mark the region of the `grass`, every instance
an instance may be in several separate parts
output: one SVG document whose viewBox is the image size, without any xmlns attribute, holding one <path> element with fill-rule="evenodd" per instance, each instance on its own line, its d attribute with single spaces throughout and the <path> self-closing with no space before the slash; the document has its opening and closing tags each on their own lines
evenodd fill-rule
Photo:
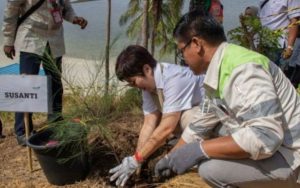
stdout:
<svg viewBox="0 0 300 188">
<path fill-rule="evenodd" d="M 141 97 L 140 92 L 136 89 L 130 89 L 117 86 L 117 84 L 113 82 L 113 77 L 110 81 L 110 86 L 108 90 L 104 90 L 105 80 L 102 79 L 105 78 L 103 65 L 103 61 L 99 63 L 95 62 L 94 67 L 88 66 L 86 68 L 89 73 L 92 67 L 94 71 L 88 80 L 79 80 L 79 83 L 85 83 L 83 84 L 74 84 L 75 76 L 73 77 L 68 74 L 69 69 L 64 71 L 68 77 L 64 76 L 55 65 L 55 61 L 50 55 L 46 53 L 42 60 L 44 65 L 50 70 L 61 75 L 64 84 L 64 88 L 69 90 L 64 96 L 63 116 L 65 120 L 60 122 L 46 125 L 45 127 L 50 128 L 55 132 L 54 137 L 57 140 L 61 143 L 67 143 L 77 141 L 77 144 L 74 143 L 74 151 L 79 149 L 89 150 L 98 143 L 87 142 L 91 144 L 87 146 L 81 146 L 86 144 L 85 140 L 92 134 L 94 139 L 97 137 L 106 142 L 113 151 L 112 140 L 110 130 L 107 126 L 109 122 L 123 115 L 131 112 L 136 113 L 140 112 L 141 102 Z M 14 113 L 1 113 L 1 119 L 5 122 L 14 122 Z M 33 119 L 34 123 L 42 119 L 46 119 L 46 114 L 38 113 L 34 113 Z M 76 123 L 73 122 L 75 118 Z"/>
<path fill-rule="evenodd" d="M 65 84 L 70 90 L 69 94 L 64 95 L 64 110 L 63 114 L 65 121 L 58 123 L 47 125 L 53 128 L 57 134 L 55 136 L 61 143 L 67 143 L 71 140 L 72 141 L 77 140 L 78 145 L 74 144 L 74 150 L 77 150 L 76 147 L 86 150 L 91 150 L 97 143 L 87 141 L 90 145 L 82 147 L 82 144 L 86 144 L 86 138 L 92 138 L 92 140 L 97 140 L 96 137 L 107 142 L 110 148 L 114 151 L 113 145 L 111 143 L 113 140 L 111 134 L 112 134 L 109 127 L 107 127 L 108 123 L 125 114 L 140 114 L 142 101 L 140 91 L 133 88 L 121 88 L 112 82 L 111 86 L 108 91 L 104 91 L 104 81 L 100 85 L 96 78 L 104 78 L 103 74 L 101 71 L 102 64 L 100 64 L 97 69 L 98 71 L 87 85 L 85 88 L 72 84 L 72 78 L 61 78 L 64 80 Z M 2 122 L 13 122 L 13 113 L 1 113 Z M 34 117 L 34 121 L 36 120 L 45 119 L 46 114 L 39 113 L 35 113 Z M 53 60 L 49 59 L 50 57 L 44 61 L 49 64 L 53 64 Z M 53 71 L 59 71 L 54 66 Z M 300 88 L 297 89 L 298 93 L 300 94 Z M 74 130 L 68 128 L 70 127 L 75 128 Z M 74 119 L 76 119 L 76 123 L 73 123 Z M 114 157 L 118 160 L 117 156 Z M 87 135 L 83 137 L 82 135 Z"/>
<path fill-rule="evenodd" d="M 95 94 L 84 96 L 82 91 L 78 91 L 76 94 L 65 96 L 65 107 L 64 117 L 67 120 L 53 126 L 56 133 L 55 136 L 59 141 L 69 146 L 72 141 L 74 151 L 84 152 L 93 150 L 98 144 L 95 140 L 99 142 L 105 141 L 112 150 L 114 152 L 113 141 L 110 129 L 107 125 L 108 123 L 125 114 L 131 113 L 135 113 L 140 110 L 141 102 L 141 95 L 137 89 L 129 89 L 121 95 L 118 94 L 116 89 L 112 89 L 108 94 Z M 77 122 L 75 125 L 80 125 L 79 129 L 75 126 L 76 130 L 72 131 L 74 127 L 74 123 L 70 123 L 74 117 Z M 88 141 L 89 145 L 86 145 L 87 136 L 94 141 Z M 114 151 L 115 158 L 119 161 L 118 155 Z M 79 154 L 74 153 L 74 157 Z M 82 135 L 86 135 L 86 137 L 82 137 Z M 73 127 L 70 130 L 69 126 Z"/>
</svg>

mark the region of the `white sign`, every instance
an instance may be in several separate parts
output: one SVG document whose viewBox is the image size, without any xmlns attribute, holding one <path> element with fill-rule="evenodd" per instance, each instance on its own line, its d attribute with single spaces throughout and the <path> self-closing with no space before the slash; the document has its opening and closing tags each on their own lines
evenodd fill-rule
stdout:
<svg viewBox="0 0 300 188">
<path fill-rule="evenodd" d="M 50 89 L 47 76 L 29 75 L 0 75 L 0 111 L 13 112 L 44 112 L 49 113 L 52 111 L 51 106 L 49 103 L 51 99 L 50 98 Z"/>
</svg>

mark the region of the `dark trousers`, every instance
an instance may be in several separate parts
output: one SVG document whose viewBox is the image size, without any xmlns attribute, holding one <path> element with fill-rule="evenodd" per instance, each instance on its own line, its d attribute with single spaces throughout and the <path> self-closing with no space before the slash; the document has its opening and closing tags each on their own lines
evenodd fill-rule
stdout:
<svg viewBox="0 0 300 188">
<path fill-rule="evenodd" d="M 48 62 L 42 61 L 43 57 L 41 57 L 35 54 L 24 52 L 20 52 L 20 74 L 25 74 L 38 75 L 40 67 L 41 63 L 42 63 L 46 76 L 47 74 L 51 80 L 51 88 L 52 100 L 51 102 L 53 111 L 53 115 L 61 116 L 62 110 L 62 105 L 63 87 L 61 79 L 61 71 L 62 57 L 59 57 L 54 60 L 54 62 L 46 61 Z M 17 136 L 21 136 L 25 133 L 24 118 L 24 113 L 16 112 L 15 115 L 15 132 Z M 30 132 L 33 128 L 32 117 L 32 112 L 29 115 L 29 122 Z M 48 114 L 48 120 L 51 116 L 51 114 Z"/>
<path fill-rule="evenodd" d="M 300 65 L 296 65 L 296 67 L 294 67 L 294 70 L 290 78 L 289 78 L 291 82 L 296 89 L 299 87 L 300 83 Z"/>
</svg>

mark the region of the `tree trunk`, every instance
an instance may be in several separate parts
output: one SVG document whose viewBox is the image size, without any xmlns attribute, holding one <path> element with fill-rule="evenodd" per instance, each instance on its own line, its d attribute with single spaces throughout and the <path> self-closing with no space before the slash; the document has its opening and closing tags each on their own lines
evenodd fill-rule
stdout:
<svg viewBox="0 0 300 188">
<path fill-rule="evenodd" d="M 148 48 L 148 12 L 149 4 L 149 0 L 144 0 L 143 16 L 143 20 L 142 33 L 142 46 L 144 46 L 147 50 Z"/>
<path fill-rule="evenodd" d="M 155 41 L 157 29 L 158 24 L 161 14 L 162 0 L 153 0 L 152 3 L 153 3 L 152 7 L 153 7 L 152 9 L 154 17 L 153 22 L 153 27 L 151 37 L 151 52 L 152 56 L 154 56 L 155 50 Z"/>
<path fill-rule="evenodd" d="M 107 0 L 108 4 L 107 21 L 107 33 L 106 40 L 105 57 L 105 92 L 107 95 L 109 88 L 109 80 L 110 76 L 109 67 L 109 63 L 110 57 L 109 59 L 110 53 L 110 35 L 111 19 L 111 0 Z"/>
</svg>

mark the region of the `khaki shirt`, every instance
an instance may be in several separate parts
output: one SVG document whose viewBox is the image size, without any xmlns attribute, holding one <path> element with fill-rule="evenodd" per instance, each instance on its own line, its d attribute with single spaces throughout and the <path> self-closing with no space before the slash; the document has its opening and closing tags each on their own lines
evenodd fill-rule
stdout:
<svg viewBox="0 0 300 188">
<path fill-rule="evenodd" d="M 245 151 L 251 155 L 251 159 L 256 160 L 267 158 L 271 156 L 278 151 L 282 154 L 293 170 L 300 166 L 300 97 L 289 81 L 284 75 L 282 71 L 272 62 L 268 62 L 268 70 L 264 69 L 258 62 L 262 60 L 258 58 L 242 64 L 233 69 L 230 76 L 224 85 L 223 93 L 223 97 L 218 97 L 216 93 L 220 85 L 220 69 L 225 60 L 224 55 L 229 48 L 229 43 L 222 43 L 219 47 L 214 55 L 206 73 L 204 82 L 204 86 L 209 97 L 206 104 L 200 105 L 205 119 L 202 120 L 201 126 L 210 128 L 220 122 L 225 127 L 227 135 L 231 135 L 237 144 Z M 236 58 L 236 61 L 245 56 L 254 56 L 259 57 L 255 52 L 247 51 L 247 54 L 233 55 L 230 60 Z M 197 127 L 190 126 L 186 129 L 184 134 L 201 134 L 201 131 L 197 131 Z M 209 116 L 204 115 L 209 112 L 216 115 Z M 236 46 L 235 49 L 241 49 Z M 247 50 L 240 50 L 245 52 Z"/>
<path fill-rule="evenodd" d="M 18 51 L 33 53 L 39 55 L 43 55 L 47 43 L 48 41 L 53 57 L 58 57 L 62 56 L 65 52 L 65 48 L 63 32 L 63 27 L 62 23 L 55 23 L 50 12 L 52 6 L 49 0 L 45 0 L 45 2 L 21 24 L 17 32 L 16 39 L 15 38 L 15 32 L 18 18 L 28 10 L 40 0 L 11 0 L 7 1 L 7 5 L 5 9 L 4 16 L 3 28 L 2 28 L 4 36 L 4 45 L 9 46 L 15 46 Z M 64 9 L 63 19 L 71 22 L 76 15 L 71 5 L 69 0 L 56 0 L 62 13 Z"/>
</svg>

